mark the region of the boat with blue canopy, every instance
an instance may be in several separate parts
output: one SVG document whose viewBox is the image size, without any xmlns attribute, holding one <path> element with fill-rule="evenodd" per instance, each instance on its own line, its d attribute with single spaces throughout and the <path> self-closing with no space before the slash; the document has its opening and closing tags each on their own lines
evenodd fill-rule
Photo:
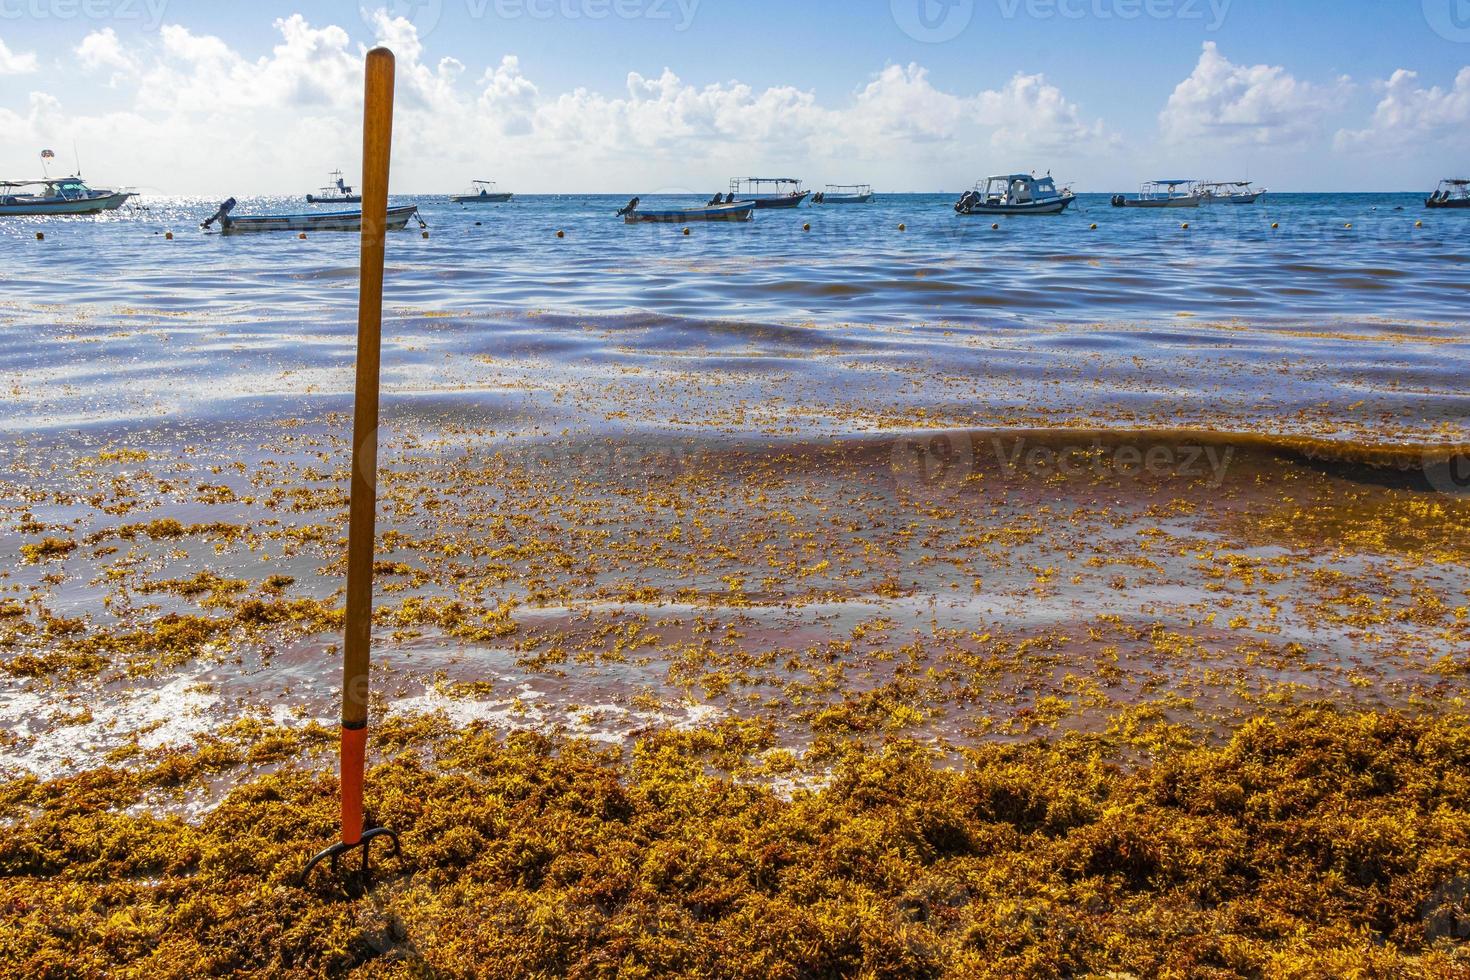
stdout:
<svg viewBox="0 0 1470 980">
<path fill-rule="evenodd" d="M 1197 208 L 1201 201 L 1195 190 L 1196 180 L 1179 178 L 1151 180 L 1141 185 L 1139 195 L 1135 198 L 1128 198 L 1123 195 L 1115 195 L 1111 200 L 1112 206 L 1117 207 L 1142 208 Z"/>
</svg>

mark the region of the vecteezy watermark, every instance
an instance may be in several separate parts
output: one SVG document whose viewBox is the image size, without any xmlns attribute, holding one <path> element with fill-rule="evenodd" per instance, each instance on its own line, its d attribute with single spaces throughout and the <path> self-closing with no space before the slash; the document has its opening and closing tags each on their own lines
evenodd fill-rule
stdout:
<svg viewBox="0 0 1470 980">
<path fill-rule="evenodd" d="M 1036 20 L 1108 20 L 1131 21 L 1140 19 L 1159 20 L 1202 21 L 1206 31 L 1218 31 L 1224 24 L 1234 0 L 995 0 L 1003 18 L 1010 21 L 1022 16 Z"/>
<path fill-rule="evenodd" d="M 660 21 L 670 22 L 674 31 L 683 33 L 691 27 L 697 14 L 701 0 L 465 0 L 472 20 L 490 16 L 505 20 L 531 19 L 536 20 L 584 20 L 599 21 L 608 19 Z"/>
<path fill-rule="evenodd" d="M 891 14 L 895 23 L 906 34 L 917 41 L 925 43 L 941 43 L 958 37 L 970 24 L 974 14 L 975 0 L 890 0 Z"/>
<path fill-rule="evenodd" d="M 1421 911 L 1424 917 L 1426 938 L 1432 942 L 1441 939 L 1449 939 L 1461 944 L 1470 940 L 1470 878 L 1456 877 L 1440 885 L 1424 904 Z"/>
<path fill-rule="evenodd" d="M 1470 495 L 1470 446 L 1457 452 L 1441 452 L 1427 451 L 1424 455 L 1424 472 L 1427 482 L 1436 490 L 1443 493 L 1462 496 Z"/>
<path fill-rule="evenodd" d="M 365 23 L 372 27 L 376 26 L 375 19 L 381 13 L 393 20 L 403 20 L 412 25 L 419 38 L 427 37 L 437 26 L 443 14 L 442 0 L 379 0 L 378 5 L 360 7 L 359 11 Z"/>
<path fill-rule="evenodd" d="M 116 21 L 141 22 L 149 31 L 160 28 L 170 0 L 0 0 L 0 21 L 44 20 L 69 21 Z"/>
<path fill-rule="evenodd" d="M 1422 7 L 1425 20 L 1433 31 L 1444 39 L 1457 43 L 1470 43 L 1470 0 L 1422 0 Z"/>
<path fill-rule="evenodd" d="M 1221 486 L 1235 454 L 1235 447 L 1105 438 L 1100 433 L 1088 441 L 1068 442 L 1065 438 L 1018 435 L 935 432 L 905 435 L 893 440 L 890 453 L 890 468 L 897 487 L 912 496 L 930 499 L 956 496 L 969 484 L 981 485 L 992 480 L 1041 484 L 1078 480 L 1096 482 L 1185 480 L 1210 490 Z"/>
</svg>

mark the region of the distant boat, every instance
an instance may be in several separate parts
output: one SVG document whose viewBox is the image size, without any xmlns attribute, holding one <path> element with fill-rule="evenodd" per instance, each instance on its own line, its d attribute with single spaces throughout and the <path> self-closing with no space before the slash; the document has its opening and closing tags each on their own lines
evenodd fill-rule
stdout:
<svg viewBox="0 0 1470 980">
<path fill-rule="evenodd" d="M 1199 183 L 1195 191 L 1202 204 L 1253 204 L 1268 192 L 1265 188 L 1257 189 L 1253 187 L 1250 181 L 1236 180 L 1238 181 L 1215 181 Z"/>
<path fill-rule="evenodd" d="M 495 182 L 482 180 L 474 180 L 470 191 L 464 194 L 451 196 L 451 202 L 463 204 L 474 203 L 503 203 L 508 202 L 514 197 L 512 193 L 497 192 Z"/>
<path fill-rule="evenodd" d="M 233 197 L 224 202 L 216 213 L 200 225 L 207 229 L 218 220 L 222 234 L 229 235 L 258 232 L 287 231 L 339 231 L 356 232 L 362 229 L 362 214 L 361 210 L 296 214 L 258 215 L 235 216 L 231 214 L 237 203 Z M 386 229 L 399 230 L 404 228 L 410 219 L 417 217 L 418 208 L 415 204 L 388 208 Z"/>
<path fill-rule="evenodd" d="M 1447 209 L 1470 209 L 1470 178 L 1454 178 L 1441 181 L 1437 189 L 1425 200 L 1426 208 Z"/>
<path fill-rule="evenodd" d="M 978 182 L 973 190 L 966 192 L 954 206 L 954 210 L 962 216 L 990 215 L 1061 214 L 1076 198 L 1069 188 L 1057 189 L 1050 174 L 1039 178 L 1032 174 L 993 175 Z"/>
<path fill-rule="evenodd" d="M 360 203 L 362 199 L 360 195 L 355 193 L 351 186 L 346 185 L 341 170 L 331 172 L 330 176 L 336 178 L 333 184 L 320 188 L 320 195 L 306 194 L 306 203 L 317 204 Z"/>
<path fill-rule="evenodd" d="M 688 208 L 642 208 L 640 200 L 636 197 L 617 213 L 629 224 L 644 223 L 671 223 L 729 221 L 751 221 L 753 210 L 758 206 L 753 202 L 749 201 L 726 204 L 712 204 Z"/>
<path fill-rule="evenodd" d="M 1114 207 L 1150 208 L 1197 208 L 1201 200 L 1195 190 L 1196 181 L 1189 179 L 1161 179 L 1145 182 L 1140 188 L 1139 195 L 1135 198 L 1128 198 L 1123 195 L 1115 195 L 1111 202 Z"/>
<path fill-rule="evenodd" d="M 23 181 L 0 181 L 0 216 L 55 215 L 91 215 L 106 211 L 115 210 L 135 194 L 127 191 L 96 189 L 88 187 L 80 176 Z"/>
<path fill-rule="evenodd" d="M 798 207 L 810 193 L 801 188 L 801 180 L 794 178 L 773 178 L 751 177 L 731 179 L 729 187 L 734 203 L 750 202 L 758 209 L 782 209 Z"/>
<path fill-rule="evenodd" d="M 876 198 L 872 186 L 866 184 L 846 185 L 828 184 L 824 191 L 817 193 L 812 200 L 812 204 L 869 204 Z"/>
</svg>

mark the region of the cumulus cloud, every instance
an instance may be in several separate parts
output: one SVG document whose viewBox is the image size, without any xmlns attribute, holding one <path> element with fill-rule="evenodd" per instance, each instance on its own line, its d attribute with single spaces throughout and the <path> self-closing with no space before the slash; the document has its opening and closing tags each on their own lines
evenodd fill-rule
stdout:
<svg viewBox="0 0 1470 980">
<path fill-rule="evenodd" d="M 0 39 L 0 76 L 28 74 L 36 71 L 38 66 L 37 56 L 33 53 L 21 52 L 13 52 L 6 44 L 3 39 Z"/>
<path fill-rule="evenodd" d="M 1437 86 L 1425 88 L 1419 84 L 1417 73 L 1404 69 L 1396 70 L 1389 79 L 1378 86 L 1383 94 L 1367 127 L 1360 130 L 1339 130 L 1334 141 L 1339 149 L 1394 151 L 1412 143 L 1431 141 L 1443 141 L 1460 147 L 1470 143 L 1470 74 L 1470 65 L 1460 69 L 1448 91 Z"/>
<path fill-rule="evenodd" d="M 1344 78 L 1327 87 L 1300 81 L 1280 66 L 1235 64 L 1219 52 L 1215 42 L 1205 42 L 1196 68 L 1174 90 L 1160 116 L 1160 128 L 1165 139 L 1172 142 L 1202 141 L 1280 146 L 1302 142 L 1320 134 L 1322 113 L 1336 106 L 1349 84 Z"/>
<path fill-rule="evenodd" d="M 938 89 L 920 64 L 889 65 L 846 96 L 823 104 L 814 92 L 791 86 L 756 87 L 737 80 L 694 85 L 667 66 L 656 72 L 629 71 L 617 87 L 547 93 L 517 56 L 508 53 L 475 75 L 453 56 L 431 61 L 413 22 L 379 9 L 366 16 L 367 32 L 354 38 L 339 26 L 316 26 L 299 14 L 274 21 L 280 40 L 263 55 L 247 56 L 221 38 L 170 23 L 131 50 L 110 27 L 91 32 L 72 50 L 78 68 L 109 74 L 126 105 L 109 112 L 55 112 L 9 107 L 10 132 L 25 143 L 85 135 L 83 142 L 107 142 L 110 160 L 168 175 L 187 172 L 199 183 L 232 193 L 284 189 L 351 161 L 357 150 L 363 55 L 370 42 L 390 44 L 398 57 L 398 108 L 395 182 L 443 181 L 446 173 L 522 174 L 580 187 L 663 186 L 718 182 L 745 168 L 863 161 L 861 177 L 911 173 L 915 144 L 945 144 L 944 158 L 959 166 L 1051 166 L 1052 157 L 1112 144 L 1117 139 L 1041 75 L 1018 73 L 999 88 L 961 94 Z M 231 152 L 216 152 L 226 132 Z"/>
</svg>

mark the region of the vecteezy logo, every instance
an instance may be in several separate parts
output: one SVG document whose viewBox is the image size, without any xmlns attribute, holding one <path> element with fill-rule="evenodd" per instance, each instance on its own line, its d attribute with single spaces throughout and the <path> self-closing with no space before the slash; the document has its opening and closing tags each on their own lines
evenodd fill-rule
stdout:
<svg viewBox="0 0 1470 980">
<path fill-rule="evenodd" d="M 1424 473 L 1429 484 L 1435 489 L 1443 493 L 1455 495 L 1470 495 L 1470 448 L 1449 454 L 1426 451 L 1424 458 Z"/>
<path fill-rule="evenodd" d="M 969 25 L 974 13 L 974 0 L 891 0 L 891 14 L 897 26 L 913 39 L 925 43 L 941 43 L 958 37 Z"/>
<path fill-rule="evenodd" d="M 402 19 L 412 25 L 420 39 L 427 37 L 437 26 L 442 15 L 442 0 L 383 0 L 381 6 L 364 6 L 359 9 L 365 23 L 374 28 L 378 26 L 377 17 L 381 11 L 389 20 Z"/>
<path fill-rule="evenodd" d="M 975 459 L 971 437 L 968 432 L 934 432 L 900 436 L 892 442 L 890 464 L 897 488 L 916 499 L 935 500 L 954 496 L 962 492 L 966 482 L 975 472 Z"/>
<path fill-rule="evenodd" d="M 1426 21 L 1433 31 L 1447 40 L 1458 43 L 1470 43 L 1470 0 L 1422 0 L 1423 11 Z"/>
</svg>

